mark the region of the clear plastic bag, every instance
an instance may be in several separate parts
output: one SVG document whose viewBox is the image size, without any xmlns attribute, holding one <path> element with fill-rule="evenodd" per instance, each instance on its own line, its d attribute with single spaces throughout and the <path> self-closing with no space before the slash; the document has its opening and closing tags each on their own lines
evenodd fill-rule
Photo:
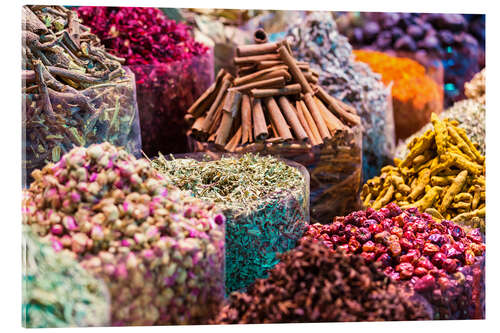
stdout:
<svg viewBox="0 0 500 333">
<path fill-rule="evenodd" d="M 301 237 L 309 221 L 309 173 L 301 164 L 286 160 L 282 160 L 288 165 L 298 169 L 304 178 L 303 186 L 299 189 L 292 189 L 288 191 L 276 192 L 269 196 L 269 200 L 261 198 L 262 203 L 255 208 L 249 208 L 245 209 L 240 207 L 224 208 L 223 213 L 226 218 L 225 242 L 226 252 L 226 278 L 225 282 L 227 294 L 236 290 L 243 290 L 256 279 L 267 277 L 267 272 L 279 261 L 275 254 L 285 252 L 295 247 L 296 243 Z M 198 161 L 205 160 L 217 160 L 224 156 L 232 155 L 209 152 L 207 153 L 193 153 L 173 156 L 177 159 L 182 158 L 190 158 Z"/>
<path fill-rule="evenodd" d="M 22 121 L 23 135 L 22 145 L 23 153 L 23 187 L 29 186 L 32 180 L 31 173 L 34 169 L 40 169 L 49 162 L 57 162 L 61 157 L 75 146 L 88 146 L 94 143 L 109 142 L 118 146 L 122 146 L 130 153 L 140 157 L 141 143 L 139 118 L 136 100 L 135 76 L 129 69 L 124 68 L 127 74 L 111 82 L 94 85 L 80 91 L 81 97 L 62 95 L 51 97 L 52 106 L 58 118 L 52 119 L 43 112 L 43 102 L 39 94 L 31 93 L 23 93 Z M 27 83 L 23 80 L 23 89 Z"/>
<path fill-rule="evenodd" d="M 310 175 L 310 194 L 311 222 L 330 223 L 333 217 L 346 214 L 351 211 L 360 208 L 361 204 L 358 194 L 361 185 L 362 173 L 362 127 L 356 126 L 341 140 L 334 143 L 328 143 L 315 147 L 303 144 L 254 144 L 235 150 L 239 153 L 254 152 L 263 155 L 270 155 L 290 160 L 299 163 L 305 167 Z M 211 152 L 220 153 L 214 144 L 198 142 L 190 136 L 190 150 L 200 152 Z"/>
<path fill-rule="evenodd" d="M 165 154 L 172 153 L 183 153 L 187 151 L 186 133 L 187 125 L 184 119 L 185 112 L 194 102 L 210 85 L 214 79 L 214 57 L 213 50 L 209 50 L 205 54 L 191 57 L 191 58 L 166 64 L 162 63 L 155 65 L 131 65 L 131 70 L 136 74 L 137 102 L 139 107 L 141 134 L 142 132 L 142 149 L 149 156 L 153 156 L 161 152 Z"/>
</svg>

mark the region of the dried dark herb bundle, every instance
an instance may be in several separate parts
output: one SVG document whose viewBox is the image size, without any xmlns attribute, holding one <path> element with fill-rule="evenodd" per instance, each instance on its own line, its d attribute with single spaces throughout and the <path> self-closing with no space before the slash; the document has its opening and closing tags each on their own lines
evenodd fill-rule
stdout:
<svg viewBox="0 0 500 333">
<path fill-rule="evenodd" d="M 319 242 L 304 240 L 299 247 L 280 256 L 281 261 L 271 272 L 267 279 L 258 280 L 249 288 L 247 293 L 231 293 L 230 304 L 225 306 L 215 322 L 224 324 L 233 323 L 311 322 L 348 321 L 420 320 L 430 319 L 430 313 L 421 299 L 412 299 L 402 287 L 398 287 L 380 272 L 375 264 L 367 263 L 358 255 L 347 256 L 342 253 L 333 253 L 325 246 Z"/>
<path fill-rule="evenodd" d="M 89 28 L 81 24 L 75 12 L 60 6 L 47 6 L 35 5 L 23 7 L 22 20 L 22 40 L 23 118 L 23 127 L 26 131 L 23 142 L 24 148 L 23 162 L 29 174 L 33 169 L 42 167 L 49 162 L 56 162 L 74 146 L 83 146 L 104 141 L 123 146 L 131 153 L 138 154 L 140 150 L 140 140 L 135 97 L 135 83 L 133 75 L 120 66 L 124 60 L 106 52 L 95 35 L 91 33 Z"/>
</svg>

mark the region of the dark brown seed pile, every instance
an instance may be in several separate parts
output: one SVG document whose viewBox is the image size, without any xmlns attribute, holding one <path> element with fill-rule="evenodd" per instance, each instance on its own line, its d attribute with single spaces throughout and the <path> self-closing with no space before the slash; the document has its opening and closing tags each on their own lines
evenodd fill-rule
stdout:
<svg viewBox="0 0 500 333">
<path fill-rule="evenodd" d="M 281 255 L 281 262 L 271 270 L 268 279 L 260 279 L 248 288 L 247 293 L 233 292 L 229 299 L 229 304 L 224 307 L 216 320 L 217 324 L 247 323 L 312 322 L 353 321 L 416 320 L 430 319 L 430 314 L 422 300 L 411 299 L 404 288 L 395 285 L 379 271 L 375 263 L 366 263 L 362 257 L 355 255 L 346 255 L 342 253 L 333 253 L 320 242 L 305 240 L 295 249 Z"/>
</svg>

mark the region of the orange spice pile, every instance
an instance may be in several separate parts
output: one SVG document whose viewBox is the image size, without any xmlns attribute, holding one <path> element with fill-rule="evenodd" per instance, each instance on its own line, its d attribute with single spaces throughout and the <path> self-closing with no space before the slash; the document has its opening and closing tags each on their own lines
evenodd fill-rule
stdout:
<svg viewBox="0 0 500 333">
<path fill-rule="evenodd" d="M 381 74 L 383 83 L 387 85 L 393 82 L 392 93 L 397 139 L 403 139 L 411 135 L 424 125 L 429 122 L 432 112 L 439 114 L 443 108 L 443 89 L 431 78 L 426 73 L 426 68 L 417 62 L 408 58 L 398 57 L 391 56 L 382 52 L 362 50 L 355 50 L 354 53 L 356 60 L 366 63 L 370 66 L 373 71 Z"/>
</svg>

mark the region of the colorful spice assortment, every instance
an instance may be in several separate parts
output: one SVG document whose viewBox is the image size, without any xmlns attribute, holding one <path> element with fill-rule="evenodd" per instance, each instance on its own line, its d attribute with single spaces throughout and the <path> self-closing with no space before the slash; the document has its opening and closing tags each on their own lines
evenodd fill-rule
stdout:
<svg viewBox="0 0 500 333">
<path fill-rule="evenodd" d="M 382 51 L 411 52 L 420 58 L 429 56 L 436 57 L 440 60 L 444 68 L 445 95 L 446 105 L 450 106 L 455 101 L 462 99 L 464 95 L 463 85 L 478 71 L 484 67 L 485 57 L 485 14 L 470 14 L 406 13 L 388 13 L 362 12 L 342 15 L 337 20 L 341 33 L 347 35 L 351 43 L 358 48 L 367 48 Z"/>
<path fill-rule="evenodd" d="M 92 145 L 88 148 L 78 147 L 65 154 L 58 163 L 48 165 L 32 174 L 35 180 L 25 192 L 26 197 L 23 201 L 23 222 L 30 225 L 37 234 L 51 241 L 56 252 L 66 249 L 74 252 L 82 266 L 105 281 L 111 294 L 112 325 L 139 325 L 201 323 L 211 318 L 216 312 L 223 297 L 224 239 L 224 216 L 212 205 L 206 204 L 188 194 L 168 185 L 167 181 L 143 159 L 137 160 L 122 149 L 105 143 Z"/>
<path fill-rule="evenodd" d="M 43 242 L 27 227 L 23 227 L 23 278 L 22 282 L 23 298 L 22 312 L 23 320 L 23 326 L 29 328 L 70 327 L 101 326 L 109 325 L 109 313 L 110 313 L 107 290 L 103 282 L 98 280 L 80 266 L 70 253 L 56 253 L 49 242 Z"/>
<path fill-rule="evenodd" d="M 468 138 L 464 129 L 457 127 L 456 123 L 446 120 L 441 120 L 433 113 L 432 118 L 433 130 L 429 130 L 422 136 L 413 140 L 408 146 L 409 154 L 402 160 L 396 160 L 396 166 L 389 165 L 382 168 L 381 175 L 370 180 L 363 186 L 361 197 L 365 206 L 378 209 L 391 202 L 395 202 L 403 208 L 415 207 L 430 214 L 438 219 L 446 219 L 484 229 L 485 205 L 485 158 L 479 152 Z"/>
<path fill-rule="evenodd" d="M 287 40 L 282 42 L 264 43 L 239 46 L 234 61 L 238 68 L 238 75 L 234 77 L 222 69 L 218 74 L 215 82 L 189 109 L 186 118 L 191 125 L 190 135 L 194 139 L 192 150 L 197 151 L 256 152 L 278 156 L 298 162 L 306 166 L 311 175 L 311 214 L 314 219 L 333 216 L 359 204 L 355 198 L 360 185 L 361 171 L 361 121 L 354 108 L 331 96 L 321 87 L 317 85 L 317 73 L 309 68 L 307 63 L 298 62 L 292 57 Z M 257 41 L 267 41 L 267 34 L 262 30 L 256 30 L 255 37 Z"/>
<path fill-rule="evenodd" d="M 415 291 L 423 295 L 433 307 L 435 319 L 461 319 L 482 318 L 484 314 L 484 276 L 482 272 L 485 248 L 479 229 L 474 229 L 467 232 L 457 224 L 446 220 L 437 223 L 429 214 L 421 213 L 414 207 L 403 212 L 396 204 L 392 203 L 378 211 L 370 208 L 365 211 L 354 212 L 344 217 L 336 217 L 332 224 L 328 225 L 315 224 L 310 226 L 303 238 L 321 240 L 330 250 L 341 251 L 362 256 L 367 262 L 377 262 L 381 264 L 379 268 L 394 281 L 409 281 Z"/>
<path fill-rule="evenodd" d="M 409 298 L 402 289 L 389 280 L 379 271 L 374 263 L 366 263 L 364 259 L 357 255 L 347 256 L 341 253 L 333 253 L 320 242 L 304 241 L 295 249 L 280 255 L 281 262 L 271 271 L 268 278 L 258 280 L 249 288 L 247 293 L 233 292 L 229 299 L 230 303 L 223 308 L 217 319 L 216 323 L 228 324 L 235 323 L 321 322 L 342 321 L 419 320 L 430 319 L 431 316 L 424 306 L 425 301 L 417 301 Z"/>
<path fill-rule="evenodd" d="M 89 28 L 81 24 L 74 12 L 60 6 L 23 6 L 22 52 L 23 108 L 23 168 L 28 176 L 35 168 L 42 168 L 47 162 L 56 162 L 74 146 L 85 146 L 104 141 L 123 146 L 131 153 L 139 155 L 141 146 L 135 91 L 134 75 L 121 67 L 123 60 L 106 52 L 95 35 L 89 32 Z"/>
<path fill-rule="evenodd" d="M 312 13 L 303 21 L 290 27 L 287 32 L 291 47 L 298 60 L 307 62 L 315 70 L 319 72 L 318 82 L 324 87 L 328 94 L 354 107 L 360 117 L 363 128 L 363 176 L 365 180 L 377 175 L 381 167 L 392 160 L 395 144 L 394 123 L 390 90 L 384 86 L 380 79 L 380 75 L 373 72 L 368 65 L 353 60 L 352 53 L 352 48 L 347 39 L 338 32 L 335 22 L 329 13 Z"/>
<path fill-rule="evenodd" d="M 195 41 L 188 26 L 168 19 L 161 10 L 155 8 L 133 7 L 80 7 L 77 12 L 82 19 L 102 41 L 110 52 L 125 59 L 125 62 L 135 74 L 137 79 L 137 98 L 141 119 L 142 143 L 144 152 L 149 155 L 155 155 L 160 151 L 164 153 L 179 153 L 187 151 L 186 131 L 187 127 L 183 119 L 185 112 L 194 101 L 207 89 L 214 79 L 213 66 L 213 53 L 205 46 Z"/>
<path fill-rule="evenodd" d="M 381 52 L 359 50 L 355 50 L 354 53 L 356 60 L 367 63 L 373 71 L 382 75 L 382 81 L 386 84 L 393 82 L 392 91 L 392 95 L 396 133 L 396 139 L 404 139 L 418 130 L 427 123 L 428 123 L 432 112 L 439 114 L 443 108 L 443 89 L 426 74 L 424 67 L 415 61 L 410 59 L 390 56 Z"/>
<path fill-rule="evenodd" d="M 475 145 L 479 152 L 484 156 L 486 152 L 485 141 L 486 113 L 485 100 L 485 69 L 475 75 L 471 81 L 465 84 L 465 93 L 468 99 L 457 102 L 451 107 L 440 114 L 439 118 L 452 120 L 458 122 L 458 126 L 464 129 L 471 142 Z M 432 128 L 432 124 L 429 123 L 416 133 L 408 138 L 397 146 L 395 157 L 402 159 L 408 154 L 407 145 L 417 137 L 421 136 L 428 130 Z"/>
<path fill-rule="evenodd" d="M 195 197 L 216 204 L 222 209 L 226 219 L 226 293 L 247 287 L 257 278 L 265 277 L 268 271 L 277 262 L 276 253 L 281 253 L 293 248 L 305 229 L 309 219 L 309 182 L 307 171 L 299 165 L 279 160 L 271 156 L 264 157 L 252 154 L 246 154 L 239 157 L 225 156 L 212 156 L 200 154 L 187 154 L 186 158 L 172 158 L 168 161 L 163 155 L 152 161 L 152 165 L 163 174 L 170 183 L 182 189 L 191 191 Z"/>
</svg>

